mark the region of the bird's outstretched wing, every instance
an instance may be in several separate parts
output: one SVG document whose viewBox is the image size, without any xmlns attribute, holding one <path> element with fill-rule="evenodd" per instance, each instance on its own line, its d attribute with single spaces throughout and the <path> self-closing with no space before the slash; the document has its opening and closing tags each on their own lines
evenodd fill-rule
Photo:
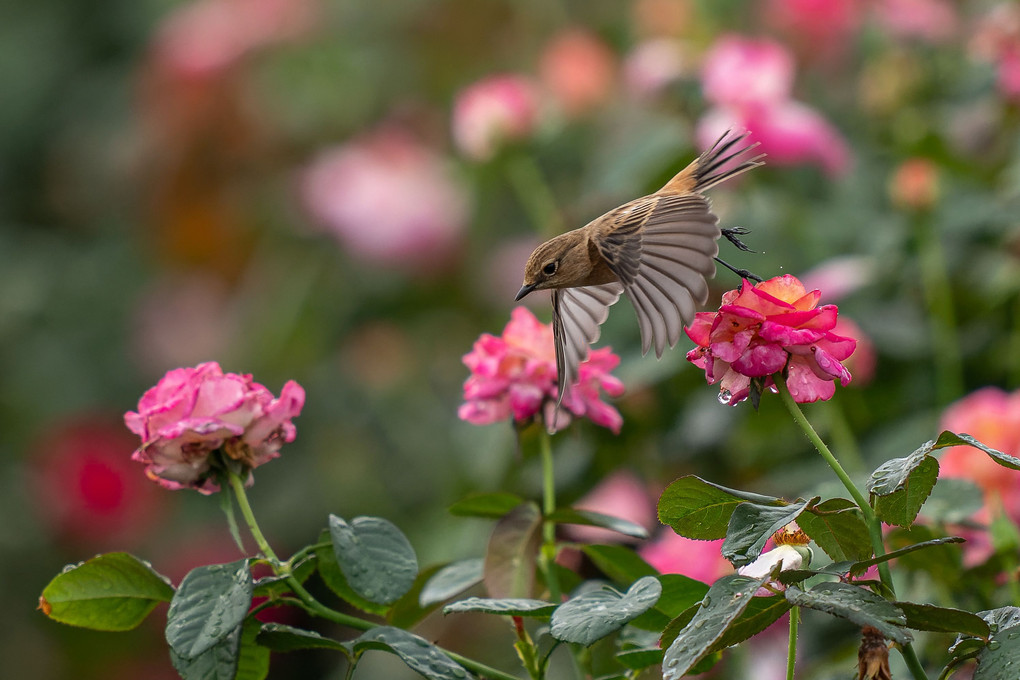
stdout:
<svg viewBox="0 0 1020 680">
<path fill-rule="evenodd" d="M 600 236 L 594 240 L 608 265 L 620 280 L 637 313 L 642 339 L 642 351 L 646 354 L 653 345 L 660 358 L 666 346 L 673 347 L 679 340 L 684 326 L 692 321 L 698 304 L 704 304 L 708 295 L 707 279 L 715 275 L 714 257 L 719 253 L 717 241 L 721 234 L 717 217 L 710 211 L 708 199 L 698 194 L 682 195 L 652 195 L 627 204 L 607 215 Z"/>
<path fill-rule="evenodd" d="M 587 358 L 590 344 L 596 341 L 600 334 L 600 326 L 608 316 L 609 307 L 618 300 L 624 289 L 620 283 L 613 282 L 601 285 L 556 289 L 552 290 L 553 319 L 558 381 L 558 406 L 566 390 L 577 381 L 579 364 Z"/>
</svg>

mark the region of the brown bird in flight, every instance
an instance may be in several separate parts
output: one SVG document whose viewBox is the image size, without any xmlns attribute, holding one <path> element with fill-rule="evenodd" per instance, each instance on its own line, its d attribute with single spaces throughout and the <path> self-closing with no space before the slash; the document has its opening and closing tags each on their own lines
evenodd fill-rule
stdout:
<svg viewBox="0 0 1020 680">
<path fill-rule="evenodd" d="M 709 292 L 706 278 L 714 276 L 719 237 L 723 234 L 703 192 L 734 176 L 763 164 L 764 153 L 740 161 L 739 157 L 756 147 L 758 143 L 740 146 L 749 134 L 731 135 L 729 131 L 657 192 L 631 201 L 600 216 L 582 227 L 560 235 L 538 246 L 527 261 L 523 286 L 515 297 L 518 301 L 534 290 L 552 289 L 553 323 L 558 374 L 558 404 L 566 388 L 576 383 L 579 363 L 587 358 L 589 346 L 599 338 L 601 323 L 607 318 L 609 308 L 625 292 L 637 312 L 642 341 L 642 354 L 646 354 L 653 344 L 658 358 L 668 343 L 671 348 L 678 342 L 684 326 L 693 320 L 696 304 L 705 304 Z"/>
</svg>

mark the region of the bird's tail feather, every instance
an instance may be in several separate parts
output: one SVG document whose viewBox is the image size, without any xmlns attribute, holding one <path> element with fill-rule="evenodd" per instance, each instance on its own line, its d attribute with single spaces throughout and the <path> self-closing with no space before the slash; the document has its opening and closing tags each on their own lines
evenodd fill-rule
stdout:
<svg viewBox="0 0 1020 680">
<path fill-rule="evenodd" d="M 735 176 L 764 164 L 765 153 L 761 153 L 741 160 L 740 157 L 758 147 L 760 143 L 741 145 L 751 133 L 732 134 L 732 130 L 727 130 L 715 143 L 696 160 L 693 171 L 694 191 L 702 192 Z"/>
</svg>

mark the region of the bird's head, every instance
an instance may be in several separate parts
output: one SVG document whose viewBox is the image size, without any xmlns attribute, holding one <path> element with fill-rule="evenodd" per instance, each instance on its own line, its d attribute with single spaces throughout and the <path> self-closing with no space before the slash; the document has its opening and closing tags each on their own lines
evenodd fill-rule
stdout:
<svg viewBox="0 0 1020 680">
<path fill-rule="evenodd" d="M 569 287 L 579 285 L 591 271 L 591 264 L 584 247 L 584 237 L 580 230 L 575 230 L 560 235 L 538 246 L 530 256 L 525 266 L 525 273 L 523 285 L 516 297 L 518 301 L 534 290 Z"/>
</svg>

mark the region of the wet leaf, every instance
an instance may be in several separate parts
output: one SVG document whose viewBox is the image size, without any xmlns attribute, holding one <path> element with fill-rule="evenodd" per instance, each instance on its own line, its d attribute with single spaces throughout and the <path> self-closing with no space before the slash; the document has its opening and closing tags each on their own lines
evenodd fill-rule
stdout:
<svg viewBox="0 0 1020 680">
<path fill-rule="evenodd" d="M 389 521 L 376 517 L 356 517 L 349 523 L 334 515 L 329 516 L 329 530 L 335 558 L 347 582 L 357 594 L 372 602 L 386 604 L 393 603 L 411 588 L 418 572 L 418 564 L 414 549 L 401 531 Z"/>
<path fill-rule="evenodd" d="M 662 587 L 657 578 L 650 576 L 638 580 L 623 594 L 607 586 L 599 590 L 586 592 L 559 606 L 552 614 L 550 633 L 556 639 L 588 646 L 621 628 L 629 622 L 654 606 L 661 594 Z"/>
<path fill-rule="evenodd" d="M 222 665 L 229 648 L 235 656 L 240 640 L 240 627 L 251 605 L 253 586 L 251 573 L 246 559 L 230 563 L 197 567 L 185 576 L 171 602 L 167 617 L 166 638 L 174 654 L 183 662 L 189 662 L 215 646 L 220 650 L 209 657 L 201 666 L 210 664 L 217 669 Z M 232 642 L 225 642 L 230 637 Z"/>
</svg>

